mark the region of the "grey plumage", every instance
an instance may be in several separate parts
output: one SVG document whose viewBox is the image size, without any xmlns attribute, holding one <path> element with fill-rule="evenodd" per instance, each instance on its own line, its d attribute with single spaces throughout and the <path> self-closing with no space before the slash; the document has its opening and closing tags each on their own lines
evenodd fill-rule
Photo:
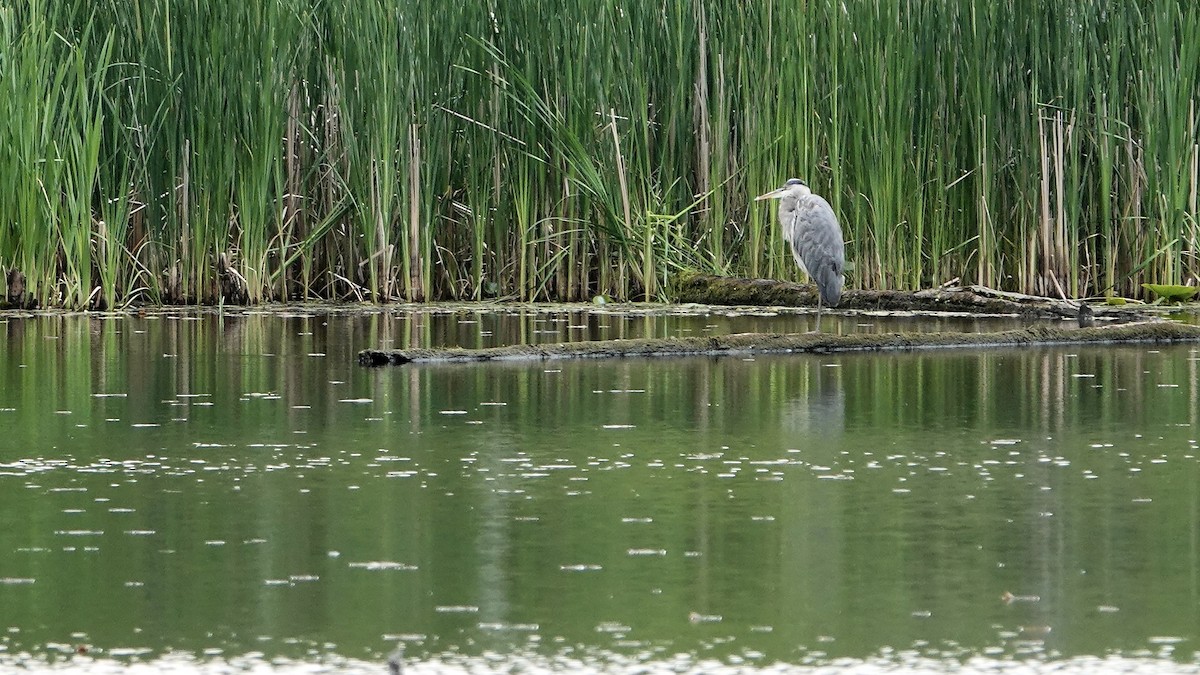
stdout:
<svg viewBox="0 0 1200 675">
<path fill-rule="evenodd" d="M 778 214 L 784 238 L 789 244 L 797 264 L 813 281 L 819 292 L 819 306 L 836 306 L 840 301 L 844 280 L 845 257 L 843 235 L 835 213 L 829 203 L 822 197 L 813 193 L 803 181 L 794 178 L 788 180 L 782 187 L 760 196 L 755 200 L 780 199 Z"/>
</svg>

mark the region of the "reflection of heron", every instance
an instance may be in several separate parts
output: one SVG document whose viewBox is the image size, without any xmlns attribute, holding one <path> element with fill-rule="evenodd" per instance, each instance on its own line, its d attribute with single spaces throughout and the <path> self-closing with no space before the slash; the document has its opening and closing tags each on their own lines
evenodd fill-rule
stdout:
<svg viewBox="0 0 1200 675">
<path fill-rule="evenodd" d="M 387 663 L 390 675 L 401 675 L 402 669 L 403 645 L 399 646 L 388 656 Z"/>
<path fill-rule="evenodd" d="M 779 425 L 787 437 L 806 444 L 807 451 L 814 453 L 825 461 L 834 461 L 840 438 L 846 428 L 846 397 L 843 379 L 842 368 L 827 366 L 835 364 L 806 361 L 797 367 L 797 389 L 788 393 L 786 400 L 781 398 L 776 406 L 780 414 Z"/>
<path fill-rule="evenodd" d="M 802 180 L 791 178 L 780 188 L 759 196 L 755 200 L 781 199 L 778 214 L 784 238 L 789 243 L 796 262 L 818 287 L 818 320 L 822 305 L 833 307 L 839 303 L 844 281 L 843 276 L 845 261 L 843 235 L 836 216 L 830 204 L 823 198 L 813 193 Z"/>
</svg>

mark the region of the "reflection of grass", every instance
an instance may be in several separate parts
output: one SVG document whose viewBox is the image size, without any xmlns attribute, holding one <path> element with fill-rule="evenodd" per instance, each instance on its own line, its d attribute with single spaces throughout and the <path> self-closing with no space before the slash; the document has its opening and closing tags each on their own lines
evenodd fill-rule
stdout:
<svg viewBox="0 0 1200 675">
<path fill-rule="evenodd" d="M 20 545 L 46 549 L 36 555 L 6 546 L 0 560 L 38 583 L 6 594 L 70 587 L 84 573 L 118 581 L 95 588 L 100 603 L 29 602 L 10 651 L 33 650 L 82 622 L 109 630 L 88 640 L 112 645 L 151 619 L 172 633 L 149 631 L 145 647 L 177 654 L 181 644 L 197 653 L 213 643 L 212 626 L 227 626 L 229 651 L 284 654 L 309 615 L 341 654 L 378 649 L 381 620 L 399 634 L 437 633 L 456 646 L 450 668 L 505 638 L 497 631 L 472 632 L 477 621 L 504 610 L 507 622 L 541 622 L 570 649 L 613 638 L 595 629 L 618 619 L 675 655 L 693 649 L 712 662 L 711 636 L 737 630 L 775 662 L 797 659 L 797 635 L 837 635 L 826 647 L 867 654 L 910 638 L 914 610 L 950 620 L 927 625 L 979 653 L 996 642 L 997 626 L 1040 625 L 1033 604 L 1005 607 L 997 597 L 1003 589 L 1065 599 L 1073 616 L 1096 616 L 1098 602 L 1119 606 L 1135 627 L 1102 624 L 1065 647 L 1086 654 L 1167 630 L 1185 635 L 1195 612 L 1170 592 L 1189 583 L 1198 560 L 1187 533 L 1193 525 L 1197 466 L 1188 449 L 1197 393 L 1187 347 L 984 351 L 979 352 L 560 364 L 552 372 L 520 365 L 394 371 L 383 378 L 352 369 L 345 384 L 331 384 L 331 364 L 304 355 L 341 344 L 375 344 L 386 330 L 407 330 L 418 317 L 359 319 L 231 315 L 221 331 L 210 313 L 205 321 L 53 318 L 8 325 L 13 354 L 0 385 L 0 407 L 16 407 L 19 424 L 6 425 L 6 462 L 41 457 L 95 470 L 58 469 L 9 479 L 42 486 L 0 492 Z M 1073 573 L 1025 579 L 1057 564 L 1124 581 L 1098 600 Z M 105 529 L 99 552 L 67 553 L 57 528 Z M 913 595 L 913 581 L 930 578 L 932 555 L 941 561 L 941 592 Z M 122 587 L 121 579 L 142 579 L 170 603 Z M 318 576 L 293 589 L 266 585 L 294 574 Z M 417 570 L 359 568 L 371 560 L 417 566 Z M 479 616 L 441 613 L 436 607 L 480 606 Z M 204 395 L 213 406 L 178 405 L 180 394 Z M 563 564 L 597 564 L 601 571 L 565 573 Z M 239 400 L 250 392 L 275 392 L 281 400 Z M 724 622 L 688 626 L 690 613 Z M 158 430 L 129 429 L 136 421 L 160 421 Z M 96 391 L 129 393 L 129 398 L 90 398 Z M 439 415 L 448 409 L 470 409 L 470 418 Z M 307 642 L 291 657 L 316 659 Z M 893 618 L 863 626 L 870 611 Z M 79 441 L 87 420 L 96 443 Z M 648 548 L 665 550 L 666 556 L 631 555 Z M 172 584 L 184 574 L 205 584 Z M 370 407 L 338 402 L 371 397 Z"/>
<path fill-rule="evenodd" d="M 149 0 L 140 3 L 15 0 L 0 14 L 0 268 L 18 267 L 42 302 L 72 306 L 149 301 L 218 301 L 218 259 L 246 281 L 251 301 L 303 297 L 396 299 L 514 297 L 525 299 L 659 298 L 670 274 L 683 268 L 777 278 L 797 275 L 769 208 L 753 208 L 747 199 L 795 174 L 805 178 L 842 214 L 854 286 L 912 288 L 956 277 L 1045 294 L 1134 293 L 1140 284 L 1195 277 L 1188 246 L 1197 223 L 1195 84 L 1200 67 L 1200 7 L 1179 0 L 1117 10 L 1081 0 L 1028 9 L 1010 0 L 975 5 L 848 3 L 636 3 L 558 4 L 519 0 L 498 6 L 376 0 L 349 3 L 285 0 L 229 6 Z"/>
</svg>

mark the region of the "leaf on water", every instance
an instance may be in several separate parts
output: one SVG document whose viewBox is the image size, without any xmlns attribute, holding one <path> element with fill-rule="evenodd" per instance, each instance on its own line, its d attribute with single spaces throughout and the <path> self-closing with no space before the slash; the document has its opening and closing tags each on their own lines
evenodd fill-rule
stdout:
<svg viewBox="0 0 1200 675">
<path fill-rule="evenodd" d="M 1191 286 L 1160 284 L 1144 284 L 1141 286 L 1152 293 L 1157 297 L 1167 302 L 1186 302 L 1196 295 L 1198 288 Z"/>
</svg>

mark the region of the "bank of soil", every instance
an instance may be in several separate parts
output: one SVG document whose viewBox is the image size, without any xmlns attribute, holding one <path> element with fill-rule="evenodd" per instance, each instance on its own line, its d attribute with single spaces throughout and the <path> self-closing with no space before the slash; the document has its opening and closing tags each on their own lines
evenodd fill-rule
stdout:
<svg viewBox="0 0 1200 675">
<path fill-rule="evenodd" d="M 1168 307 L 1135 303 L 1110 305 L 1103 301 L 1090 302 L 1049 298 L 1002 291 L 975 285 L 945 285 L 941 287 L 913 292 L 885 290 L 845 290 L 837 309 L 903 312 L 963 312 L 975 314 L 1010 315 L 1026 318 L 1076 318 L 1083 303 L 1091 310 L 1096 319 L 1128 321 L 1160 315 L 1168 311 Z M 673 301 L 718 305 L 744 305 L 790 307 L 815 307 L 817 303 L 816 286 L 766 279 L 750 279 L 697 274 L 682 274 L 674 280 L 672 291 Z"/>
</svg>

